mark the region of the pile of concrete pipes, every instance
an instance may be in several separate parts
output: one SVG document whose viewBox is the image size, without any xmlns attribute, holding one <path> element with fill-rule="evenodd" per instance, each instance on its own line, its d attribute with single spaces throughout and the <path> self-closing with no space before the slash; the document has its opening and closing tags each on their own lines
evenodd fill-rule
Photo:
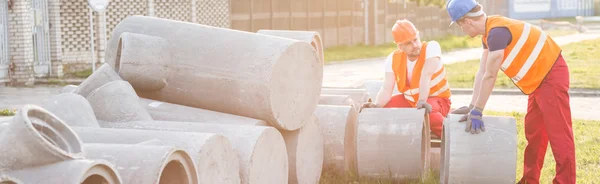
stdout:
<svg viewBox="0 0 600 184">
<path fill-rule="evenodd" d="M 131 16 L 121 21 L 114 29 L 106 49 L 106 62 L 78 86 L 70 85 L 64 87 L 61 92 L 38 104 L 24 105 L 14 117 L 0 120 L 0 182 L 25 183 L 170 183 L 178 184 L 209 183 L 275 184 L 288 183 L 318 184 L 323 171 L 369 177 L 418 178 L 429 173 L 431 161 L 429 124 L 424 110 L 411 108 L 376 108 L 357 111 L 360 104 L 373 99 L 365 89 L 322 89 L 323 67 L 323 53 L 321 39 L 317 32 L 303 31 L 263 30 L 253 33 L 145 16 Z M 512 140 L 514 121 L 489 120 L 500 122 L 500 126 L 488 126 L 488 131 L 477 138 L 471 138 L 458 131 L 456 119 L 449 118 L 445 131 L 440 160 L 442 170 L 446 167 L 445 181 L 493 181 L 504 176 L 470 178 L 471 169 L 478 169 L 485 177 L 488 171 L 498 171 L 499 166 L 508 175 L 511 146 L 486 147 L 488 141 L 517 143 Z M 503 159 L 494 160 L 494 169 L 485 169 L 493 165 L 475 165 L 484 162 L 482 157 L 472 163 L 463 160 L 483 154 L 486 159 L 501 155 Z M 459 142 L 475 141 L 477 147 L 465 147 Z"/>
</svg>

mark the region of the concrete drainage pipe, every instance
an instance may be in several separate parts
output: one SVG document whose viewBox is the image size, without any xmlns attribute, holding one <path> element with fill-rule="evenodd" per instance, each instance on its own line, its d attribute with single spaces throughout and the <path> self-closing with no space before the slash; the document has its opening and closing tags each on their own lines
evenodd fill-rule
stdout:
<svg viewBox="0 0 600 184">
<path fill-rule="evenodd" d="M 153 120 L 145 108 L 139 104 L 139 100 L 140 100 L 132 86 L 127 81 L 117 80 L 109 82 L 94 90 L 86 97 L 91 105 L 98 120 L 109 122 L 125 122 L 130 121 Z"/>
<path fill-rule="evenodd" d="M 149 87 L 135 88 L 140 97 L 253 118 L 263 120 L 280 129 L 289 130 L 300 129 L 317 106 L 323 75 L 323 67 L 316 52 L 309 43 L 295 40 L 229 29 L 145 16 L 131 16 L 122 20 L 114 29 L 107 45 L 106 60 L 124 80 L 130 81 L 134 87 L 149 84 Z M 146 90 L 155 88 L 158 83 L 165 86 L 159 90 Z M 162 60 L 164 54 L 168 54 L 169 60 Z M 140 58 L 147 58 L 153 60 L 140 60 Z"/>
<path fill-rule="evenodd" d="M 209 133 L 175 132 L 167 131 L 105 128 L 73 127 L 74 131 L 78 134 L 83 142 L 87 144 L 93 143 L 114 144 L 129 144 L 144 145 L 173 146 L 182 148 L 186 150 L 197 165 L 198 183 L 240 184 L 239 165 L 239 161 L 237 155 L 228 139 L 222 135 Z"/>
<path fill-rule="evenodd" d="M 52 113 L 58 117 L 64 122 L 70 126 L 99 127 L 94 111 L 87 99 L 80 95 L 73 93 L 62 93 L 53 96 L 41 102 L 41 107 Z"/>
<path fill-rule="evenodd" d="M 157 184 L 161 183 L 178 184 L 194 184 L 198 183 L 198 178 L 195 164 L 190 156 L 185 150 L 170 146 L 157 146 L 143 145 L 121 144 L 85 144 L 85 157 L 89 159 L 104 159 L 112 163 L 118 168 L 124 183 L 140 183 Z"/>
<path fill-rule="evenodd" d="M 93 160 L 80 159 L 76 160 L 70 160 L 46 165 L 8 172 L 6 174 L 19 180 L 26 184 L 33 183 L 56 184 L 78 183 L 79 184 L 119 184 L 123 183 L 119 174 L 114 167 L 114 166 L 105 160 Z"/>
<path fill-rule="evenodd" d="M 357 170 L 356 165 L 356 137 L 358 122 L 358 111 L 351 106 L 318 105 L 314 114 L 316 115 L 318 122 L 321 126 L 323 135 L 324 155 L 323 170 L 332 171 L 338 174 L 345 174 L 347 173 L 356 174 Z"/>
<path fill-rule="evenodd" d="M 82 148 L 82 144 L 77 136 L 70 127 L 63 122 L 57 117 L 41 107 L 34 105 L 24 105 L 16 114 L 13 119 L 9 124 L 3 128 L 8 129 L 0 135 L 0 172 L 10 170 L 17 170 L 69 160 L 83 158 Z"/>
<path fill-rule="evenodd" d="M 311 44 L 316 51 L 317 51 L 319 58 L 321 61 L 321 63 L 324 63 L 324 54 L 322 41 L 321 37 L 319 33 L 315 31 L 308 31 L 288 30 L 258 30 L 257 32 L 258 34 L 262 34 L 281 37 L 297 40 L 306 42 Z"/>
</svg>

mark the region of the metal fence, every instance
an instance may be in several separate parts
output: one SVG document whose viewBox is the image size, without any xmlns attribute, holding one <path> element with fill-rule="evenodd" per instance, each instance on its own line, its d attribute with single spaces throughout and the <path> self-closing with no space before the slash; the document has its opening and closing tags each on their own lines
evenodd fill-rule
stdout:
<svg viewBox="0 0 600 184">
<path fill-rule="evenodd" d="M 0 0 L 0 81 L 4 80 L 4 79 L 8 78 L 8 66 L 10 63 L 10 57 L 8 41 L 8 23 L 9 25 L 8 18 L 8 6 L 7 1 L 2 0 L 1 2 Z"/>
<path fill-rule="evenodd" d="M 49 75 L 50 65 L 50 42 L 49 27 L 48 4 L 48 0 L 32 0 L 32 15 L 33 25 L 32 29 L 33 33 L 32 37 L 34 46 L 34 70 L 36 77 L 43 77 Z"/>
</svg>

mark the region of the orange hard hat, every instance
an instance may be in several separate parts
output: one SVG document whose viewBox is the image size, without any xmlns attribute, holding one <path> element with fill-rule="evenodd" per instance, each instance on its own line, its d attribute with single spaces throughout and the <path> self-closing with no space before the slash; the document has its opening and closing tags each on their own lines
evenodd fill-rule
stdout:
<svg viewBox="0 0 600 184">
<path fill-rule="evenodd" d="M 405 19 L 403 20 L 397 20 L 393 27 L 392 28 L 392 35 L 395 43 L 403 43 L 407 41 L 411 40 L 417 37 L 417 35 L 419 32 L 413 24 L 409 21 Z"/>
</svg>

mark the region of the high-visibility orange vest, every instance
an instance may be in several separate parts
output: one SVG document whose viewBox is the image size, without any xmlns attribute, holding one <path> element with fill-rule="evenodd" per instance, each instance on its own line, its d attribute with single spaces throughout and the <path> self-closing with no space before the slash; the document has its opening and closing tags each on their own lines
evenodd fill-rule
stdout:
<svg viewBox="0 0 600 184">
<path fill-rule="evenodd" d="M 488 16 L 486 22 L 486 28 L 485 33 L 482 38 L 485 45 L 487 46 L 487 37 L 491 29 L 497 27 L 507 27 L 512 36 L 512 40 L 504 50 L 504 57 L 502 62 L 501 69 L 515 84 L 524 94 L 531 94 L 539 86 L 551 69 L 561 52 L 561 48 L 544 32 L 528 23 L 500 16 Z"/>
<path fill-rule="evenodd" d="M 415 108 L 419 98 L 419 86 L 422 70 L 426 60 L 426 51 L 427 43 L 423 42 L 419 58 L 413 69 L 411 80 L 408 82 L 407 71 L 407 57 L 405 53 L 399 50 L 394 51 L 392 63 L 392 68 L 395 74 L 398 91 L 401 92 L 410 104 Z M 440 63 L 435 73 L 431 76 L 429 97 L 433 97 L 450 98 L 451 94 L 448 83 L 444 66 Z"/>
</svg>

